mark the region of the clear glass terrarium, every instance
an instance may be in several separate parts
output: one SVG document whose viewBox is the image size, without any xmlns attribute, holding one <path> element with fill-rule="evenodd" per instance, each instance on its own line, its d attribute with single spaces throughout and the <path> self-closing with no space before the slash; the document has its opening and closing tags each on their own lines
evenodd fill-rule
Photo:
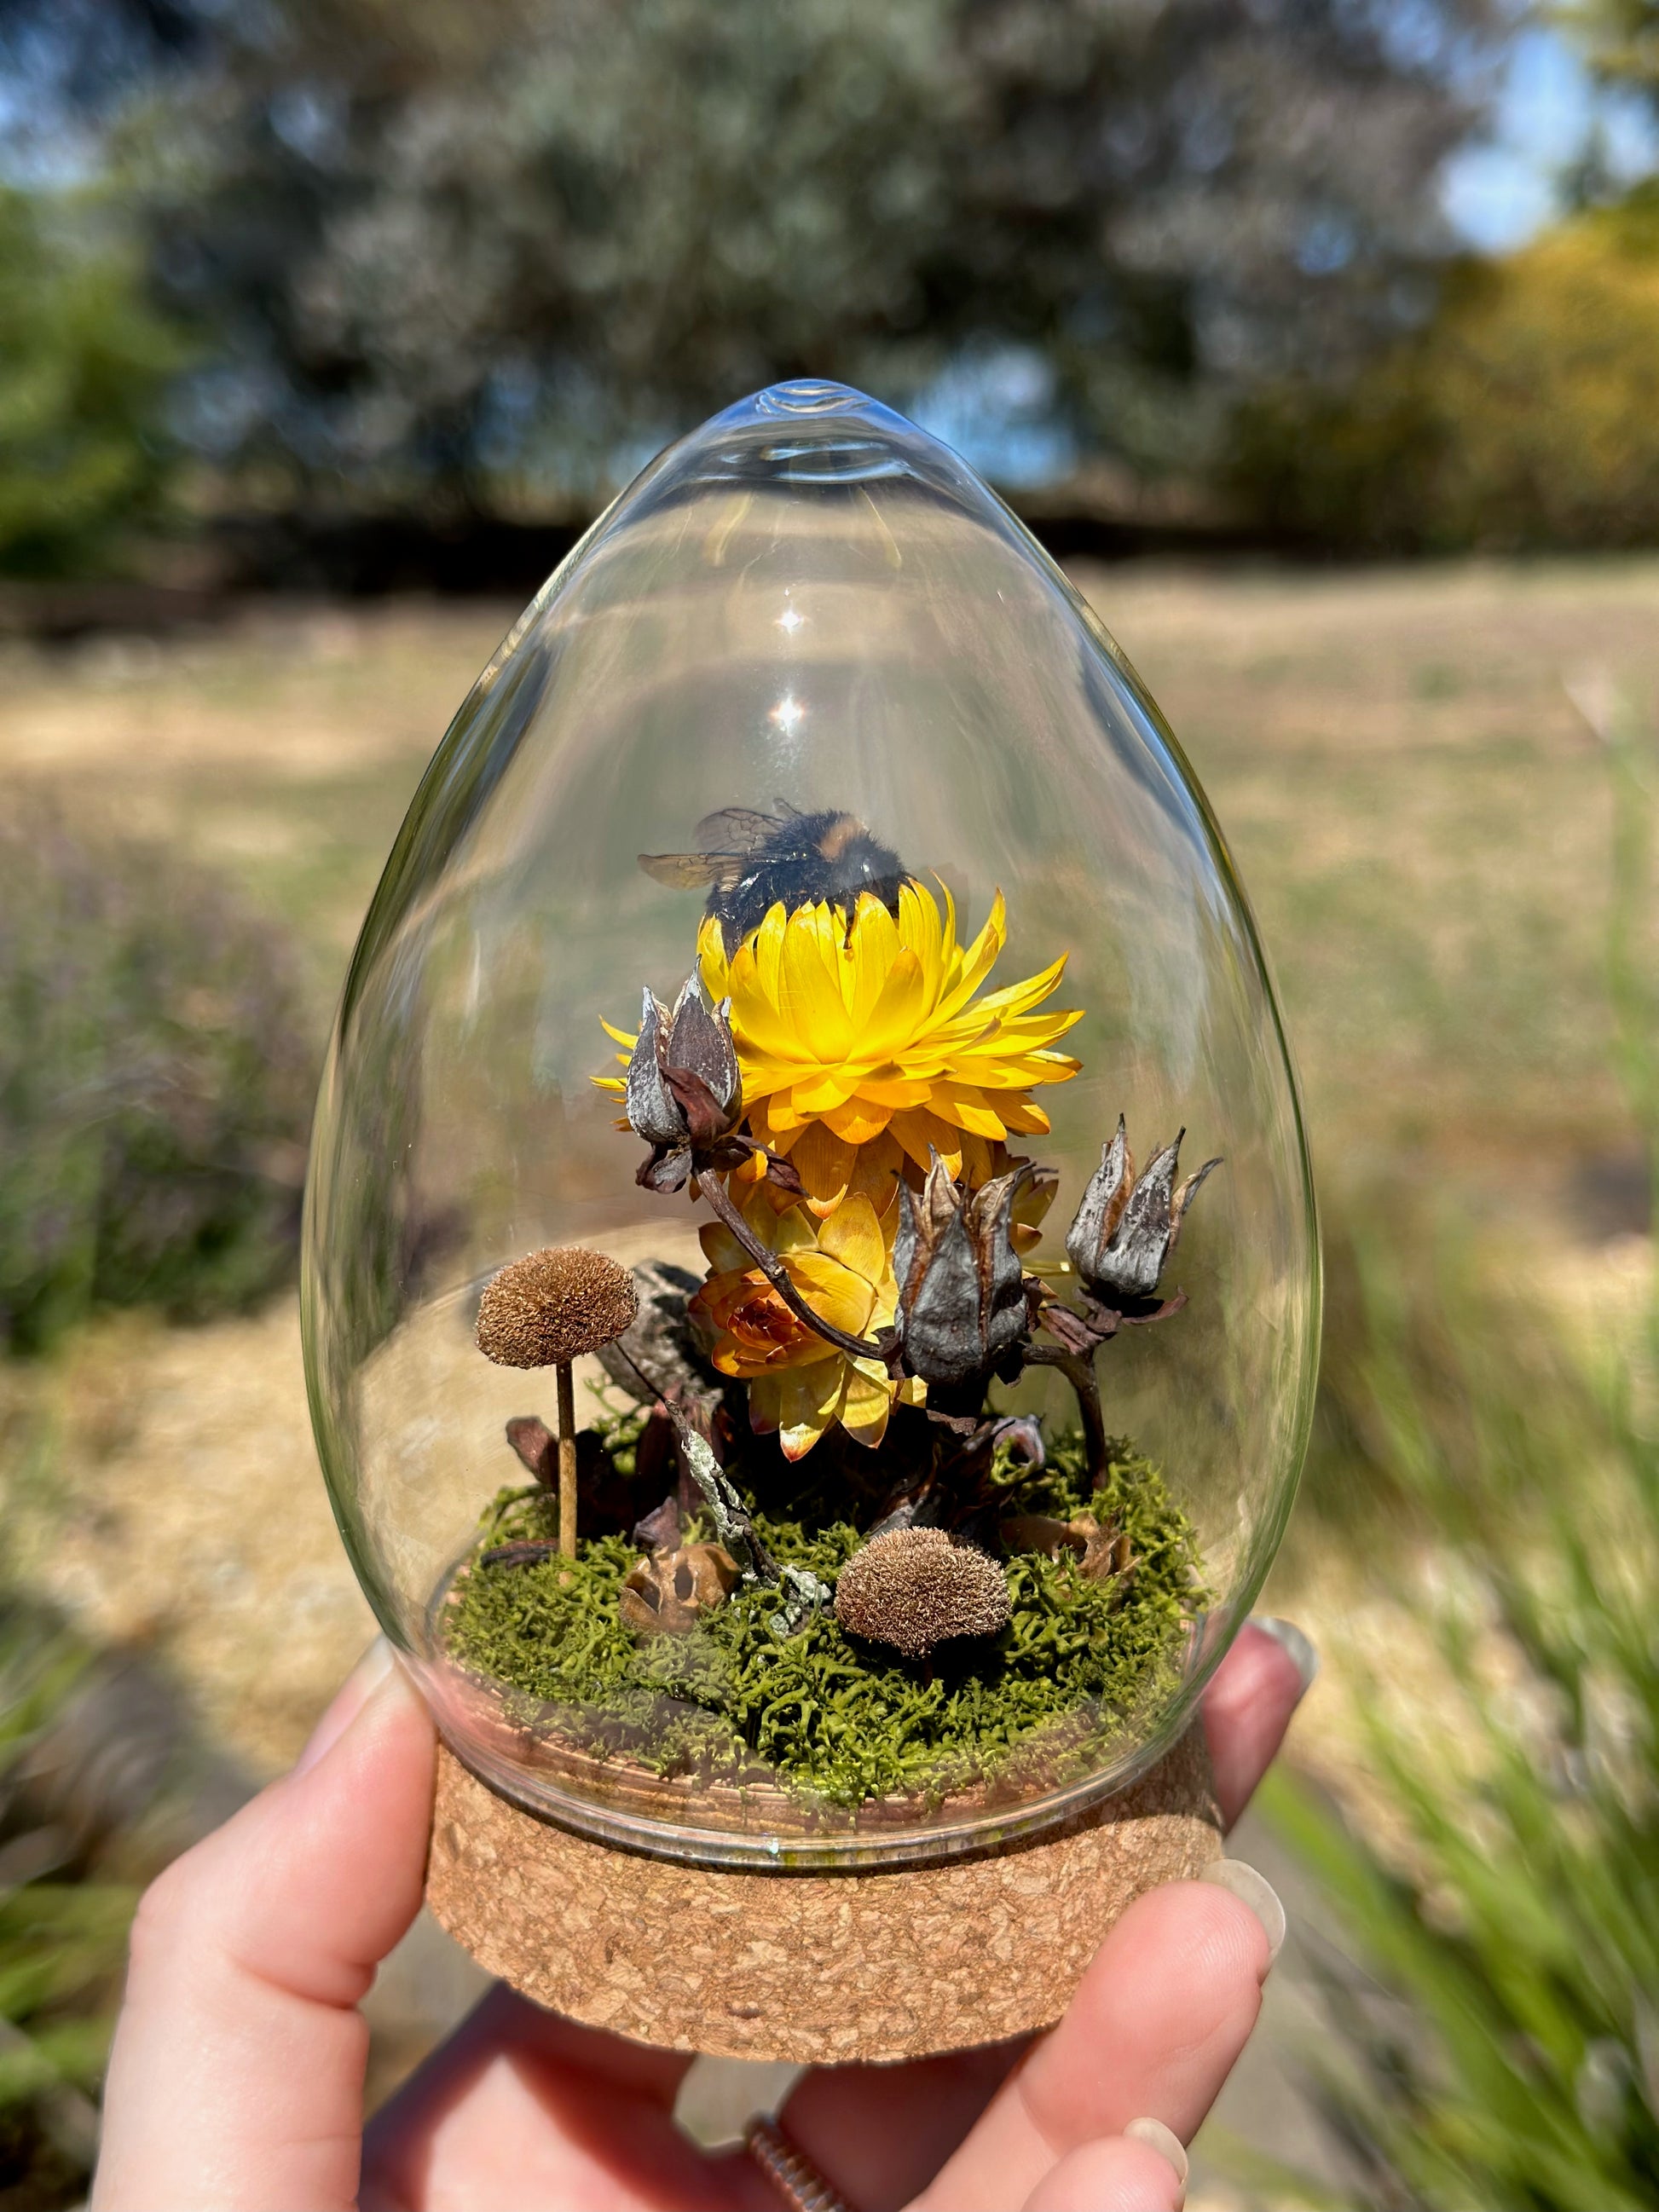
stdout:
<svg viewBox="0 0 1659 2212">
<path fill-rule="evenodd" d="M 1316 1346 L 1319 1273 L 1308 1168 L 1286 1043 L 1242 886 L 1190 769 L 1118 647 L 1013 518 L 960 459 L 910 424 L 845 387 L 798 382 L 732 407 L 656 460 L 593 528 L 516 624 L 444 737 L 403 827 L 353 957 L 316 1119 L 304 1257 L 305 1349 L 317 1437 L 342 1532 L 374 1611 L 416 1668 L 453 1750 L 499 1794 L 582 1833 L 714 1866 L 873 1866 L 927 1860 L 1030 1832 L 1133 1778 L 1173 1742 L 1259 1586 L 1284 1527 L 1306 1434 Z"/>
</svg>

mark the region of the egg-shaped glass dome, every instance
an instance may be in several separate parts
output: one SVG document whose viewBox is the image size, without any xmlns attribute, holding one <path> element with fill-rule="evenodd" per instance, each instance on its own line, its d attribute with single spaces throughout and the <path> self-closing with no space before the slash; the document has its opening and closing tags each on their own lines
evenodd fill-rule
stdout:
<svg viewBox="0 0 1659 2212">
<path fill-rule="evenodd" d="M 1317 1340 L 1318 1272 L 1310 1184 L 1286 1042 L 1242 885 L 1190 768 L 1112 637 L 1006 507 L 953 453 L 884 408 L 839 386 L 796 382 L 733 406 L 662 454 L 595 525 L 515 625 L 447 730 L 404 823 L 353 956 L 316 1115 L 304 1243 L 305 1353 L 318 1443 L 342 1532 L 375 1613 L 415 1668 L 454 1752 L 501 1794 L 585 1833 L 715 1864 L 857 1866 L 938 1856 L 1033 1830 L 1134 1776 L 1172 1742 L 1259 1586 L 1283 1529 L 1306 1436 Z"/>
</svg>

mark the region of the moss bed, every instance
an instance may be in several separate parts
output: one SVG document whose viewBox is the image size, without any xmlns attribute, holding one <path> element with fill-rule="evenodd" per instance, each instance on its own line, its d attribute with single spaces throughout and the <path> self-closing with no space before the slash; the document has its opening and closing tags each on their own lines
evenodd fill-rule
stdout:
<svg viewBox="0 0 1659 2212">
<path fill-rule="evenodd" d="M 483 1517 L 477 1549 L 454 1584 L 443 1632 L 452 1658 L 502 1692 L 507 1717 L 561 1747 L 626 1759 L 662 1778 L 694 1775 L 711 1782 L 775 1782 L 805 1801 L 850 1810 L 876 1799 L 938 1797 L 985 1784 L 1053 1783 L 1090 1759 L 1127 1717 L 1171 1682 L 1185 1624 L 1204 1599 L 1192 1526 L 1170 1498 L 1159 1470 L 1126 1443 L 1114 1446 L 1106 1484 L 1091 1493 L 1077 1437 L 1051 1444 L 1046 1468 L 997 1468 L 1010 1512 L 1114 1518 L 1129 1537 L 1136 1565 L 1127 1588 L 1086 1579 L 1075 1556 L 1016 1553 L 1006 1559 L 1012 1618 L 996 1638 L 947 1644 L 921 1662 L 848 1636 L 828 1610 L 784 1639 L 769 1628 L 777 1592 L 741 1589 L 689 1633 L 635 1638 L 622 1623 L 618 1594 L 641 1550 L 621 1534 L 583 1540 L 574 1566 L 553 1556 L 530 1565 L 479 1564 L 483 1551 L 510 1541 L 555 1537 L 557 1506 L 545 1489 L 502 1491 Z M 831 1580 L 865 1538 L 848 1519 L 811 1527 L 761 1510 L 756 1523 L 775 1556 Z M 638 1424 L 624 1417 L 602 1430 L 605 1453 L 628 1475 Z"/>
</svg>

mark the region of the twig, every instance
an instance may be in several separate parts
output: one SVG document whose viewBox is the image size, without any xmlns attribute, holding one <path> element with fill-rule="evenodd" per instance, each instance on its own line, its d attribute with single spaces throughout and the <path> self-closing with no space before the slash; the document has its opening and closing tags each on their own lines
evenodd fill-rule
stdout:
<svg viewBox="0 0 1659 2212">
<path fill-rule="evenodd" d="M 884 1362 L 883 1349 L 873 1342 L 849 1334 L 816 1314 L 795 1288 L 781 1261 L 763 1245 L 734 1205 L 722 1183 L 713 1176 L 701 1180 L 700 1189 L 725 1225 L 757 1264 L 791 1311 L 816 1334 L 851 1357 Z"/>
<path fill-rule="evenodd" d="M 1025 1348 L 1025 1364 L 1050 1366 L 1059 1370 L 1073 1389 L 1079 1402 L 1092 1482 L 1098 1488 L 1108 1470 L 1107 1440 L 1094 1356 L 1033 1344 Z"/>
</svg>

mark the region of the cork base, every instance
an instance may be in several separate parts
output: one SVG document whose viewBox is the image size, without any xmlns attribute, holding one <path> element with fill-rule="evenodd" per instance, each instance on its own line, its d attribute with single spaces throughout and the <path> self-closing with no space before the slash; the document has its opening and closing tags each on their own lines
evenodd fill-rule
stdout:
<svg viewBox="0 0 1659 2212">
<path fill-rule="evenodd" d="M 580 2021 L 648 2044 L 716 2055 L 817 2063 L 895 2061 L 1012 2037 L 1058 2020 L 1109 1927 L 1135 1897 L 1164 1881 L 1193 1876 L 1221 1850 L 1202 1732 L 1197 1726 L 1139 1784 L 1030 1840 L 941 1864 L 860 1873 L 777 1875 L 690 1867 L 608 1847 L 538 1819 L 498 1796 L 441 1747 L 427 1897 L 436 1918 L 487 1968 L 539 2003 Z"/>
</svg>

